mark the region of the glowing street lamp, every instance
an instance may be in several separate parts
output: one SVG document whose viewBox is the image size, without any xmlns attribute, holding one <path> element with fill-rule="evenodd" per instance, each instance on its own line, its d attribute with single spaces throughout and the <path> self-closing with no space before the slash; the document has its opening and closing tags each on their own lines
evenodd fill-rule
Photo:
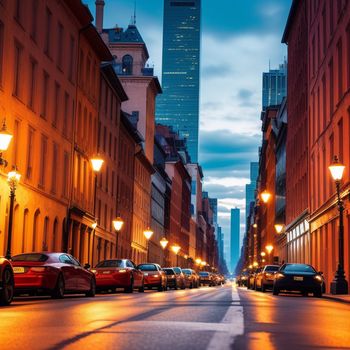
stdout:
<svg viewBox="0 0 350 350">
<path fill-rule="evenodd" d="M 199 258 L 198 257 L 195 261 L 197 265 L 201 265 L 202 260 Z"/>
<path fill-rule="evenodd" d="M 166 248 L 169 242 L 168 241 L 164 236 L 160 241 L 160 245 L 162 246 L 163 250 Z"/>
<path fill-rule="evenodd" d="M 124 224 L 124 223 L 123 219 L 119 216 L 114 220 L 112 221 L 114 229 L 119 233 L 122 228 Z"/>
<path fill-rule="evenodd" d="M 176 254 L 176 265 L 178 265 L 178 254 L 181 248 L 178 244 L 175 244 L 171 246 L 171 250 Z"/>
<path fill-rule="evenodd" d="M 6 160 L 2 158 L 2 152 L 7 150 L 9 146 L 9 144 L 13 136 L 13 135 L 8 132 L 6 126 L 5 119 L 3 122 L 3 125 L 0 131 L 0 165 L 2 165 L 7 166 L 7 162 Z"/>
<path fill-rule="evenodd" d="M 269 255 L 270 255 L 273 249 L 273 246 L 271 245 L 267 245 L 265 248 L 267 251 Z"/>
<path fill-rule="evenodd" d="M 251 226 L 253 226 L 253 228 L 257 228 L 259 226 L 255 223 Z"/>
<path fill-rule="evenodd" d="M 151 238 L 154 232 L 148 227 L 143 233 L 147 241 L 147 261 L 149 261 L 149 241 Z"/>
<path fill-rule="evenodd" d="M 277 233 L 278 234 L 280 234 L 281 233 L 283 229 L 283 225 L 281 224 L 275 224 L 274 226 Z"/>
<path fill-rule="evenodd" d="M 340 186 L 344 171 L 345 166 L 339 162 L 339 161 L 336 155 L 333 162 L 329 167 L 332 177 L 335 182 L 336 186 L 337 198 L 337 203 L 339 214 L 339 224 L 338 247 L 338 251 L 339 261 L 335 275 L 334 279 L 331 283 L 330 290 L 332 294 L 348 294 L 348 283 L 345 278 L 344 263 L 344 229 L 343 216 L 344 206 L 343 201 L 340 194 Z"/>
<path fill-rule="evenodd" d="M 8 231 L 8 238 L 7 245 L 6 258 L 9 259 L 11 258 L 11 252 L 12 234 L 13 218 L 13 214 L 15 195 L 16 189 L 21 177 L 21 175 L 14 169 L 15 170 L 9 172 L 7 180 L 10 188 L 10 206 L 9 210 Z"/>
<path fill-rule="evenodd" d="M 271 193 L 266 190 L 265 190 L 261 193 L 261 197 L 264 203 L 267 203 L 269 200 L 271 196 Z"/>
<path fill-rule="evenodd" d="M 94 172 L 96 173 L 100 172 L 101 169 L 104 162 L 105 161 L 101 158 L 99 157 L 95 157 L 91 159 L 90 160 L 91 164 Z"/>
<path fill-rule="evenodd" d="M 264 251 L 259 254 L 263 257 L 266 256 L 266 253 Z"/>
<path fill-rule="evenodd" d="M 258 267 L 258 262 L 254 261 L 253 263 L 253 267 Z"/>
<path fill-rule="evenodd" d="M 95 230 L 97 226 L 97 221 L 96 221 L 90 226 Z"/>
</svg>

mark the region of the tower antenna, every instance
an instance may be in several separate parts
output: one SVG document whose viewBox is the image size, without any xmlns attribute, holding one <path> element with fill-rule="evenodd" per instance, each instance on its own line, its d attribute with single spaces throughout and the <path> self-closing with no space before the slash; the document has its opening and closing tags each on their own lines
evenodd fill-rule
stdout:
<svg viewBox="0 0 350 350">
<path fill-rule="evenodd" d="M 132 22 L 132 25 L 136 25 L 136 0 L 134 0 L 134 14 L 133 14 L 131 22 Z"/>
</svg>

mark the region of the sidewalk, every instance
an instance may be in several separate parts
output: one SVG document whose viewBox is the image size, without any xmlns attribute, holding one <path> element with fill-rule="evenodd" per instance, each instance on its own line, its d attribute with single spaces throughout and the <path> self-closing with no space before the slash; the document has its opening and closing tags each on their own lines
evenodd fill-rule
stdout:
<svg viewBox="0 0 350 350">
<path fill-rule="evenodd" d="M 328 294 L 323 294 L 323 298 L 340 302 L 342 302 L 350 304 L 350 294 L 348 294 L 336 295 L 330 294 L 326 293 Z"/>
</svg>

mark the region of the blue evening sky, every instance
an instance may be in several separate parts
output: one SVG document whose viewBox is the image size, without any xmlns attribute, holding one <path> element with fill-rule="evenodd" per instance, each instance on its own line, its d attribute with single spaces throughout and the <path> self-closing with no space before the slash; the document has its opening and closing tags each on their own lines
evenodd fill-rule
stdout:
<svg viewBox="0 0 350 350">
<path fill-rule="evenodd" d="M 245 192 L 245 185 L 249 180 L 249 161 L 258 161 L 258 148 L 261 142 L 261 122 L 260 124 L 262 72 L 267 71 L 270 63 L 272 68 L 278 67 L 286 55 L 286 46 L 280 43 L 292 0 L 202 0 L 202 28 L 200 142 L 199 159 L 204 171 L 204 186 L 211 196 L 219 199 L 219 223 L 223 228 L 223 233 L 229 233 L 230 227 L 229 216 L 231 207 L 241 207 L 241 223 L 242 231 L 244 226 Z M 137 26 L 147 46 L 150 56 L 150 63 L 154 65 L 156 74 L 161 78 L 161 70 L 163 10 L 163 0 L 136 0 L 136 18 Z M 105 0 L 104 27 L 127 26 L 134 12 L 134 0 Z M 83 0 L 95 15 L 95 0 Z"/>
</svg>

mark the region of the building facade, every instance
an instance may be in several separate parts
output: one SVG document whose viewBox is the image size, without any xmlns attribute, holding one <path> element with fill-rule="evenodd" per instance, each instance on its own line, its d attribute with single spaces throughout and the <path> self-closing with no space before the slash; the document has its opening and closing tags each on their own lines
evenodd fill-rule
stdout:
<svg viewBox="0 0 350 350">
<path fill-rule="evenodd" d="M 157 98 L 157 105 L 156 118 L 157 122 L 165 125 L 172 126 L 175 131 L 178 131 L 181 137 L 186 139 L 189 153 L 193 163 L 198 162 L 199 105 L 200 60 L 201 28 L 201 0 L 196 0 L 176 1 L 164 0 L 162 75 L 162 82 L 163 94 Z"/>
<path fill-rule="evenodd" d="M 239 258 L 240 254 L 240 209 L 238 208 L 233 208 L 232 210 L 231 208 L 230 233 L 230 243 L 231 247 L 230 252 L 230 263 L 229 270 L 233 273 L 235 272 L 237 263 L 238 263 Z"/>
</svg>

